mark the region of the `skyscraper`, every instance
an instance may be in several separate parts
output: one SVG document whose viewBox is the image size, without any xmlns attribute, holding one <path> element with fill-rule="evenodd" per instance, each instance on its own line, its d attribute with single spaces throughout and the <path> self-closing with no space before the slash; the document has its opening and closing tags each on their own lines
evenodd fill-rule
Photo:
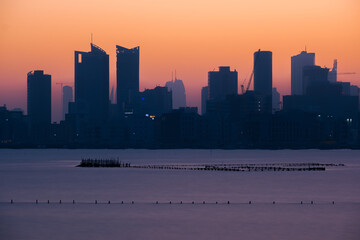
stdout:
<svg viewBox="0 0 360 240">
<path fill-rule="evenodd" d="M 109 101 L 109 55 L 102 49 L 94 44 L 91 43 L 91 52 L 85 52 L 75 51 L 75 103 L 79 112 L 80 111 L 87 116 L 88 120 L 93 122 L 106 121 L 108 115 Z"/>
<path fill-rule="evenodd" d="M 201 113 L 203 116 L 206 112 L 206 105 L 208 98 L 208 86 L 204 86 L 206 87 L 202 87 L 201 94 Z"/>
<path fill-rule="evenodd" d="M 172 96 L 171 91 L 169 91 L 167 87 L 162 87 L 158 86 L 153 89 L 147 89 L 143 92 L 139 93 L 140 96 L 141 94 L 141 99 L 138 108 L 140 109 L 138 110 L 141 114 L 150 115 L 154 115 L 158 117 L 165 113 L 170 112 L 171 112 L 172 108 Z"/>
<path fill-rule="evenodd" d="M 30 71 L 27 75 L 27 112 L 31 126 L 38 126 L 40 127 L 47 124 L 51 124 L 51 75 L 46 74 L 41 70 L 35 70 L 34 72 Z"/>
<path fill-rule="evenodd" d="M 176 75 L 175 77 L 175 81 L 170 81 L 166 82 L 165 86 L 171 91 L 172 91 L 172 107 L 173 109 L 177 109 L 181 107 L 186 107 L 186 97 L 185 88 L 182 80 L 176 78 Z"/>
<path fill-rule="evenodd" d="M 328 76 L 329 68 L 322 68 L 319 66 L 313 65 L 315 66 L 304 66 L 303 69 L 303 91 L 304 95 L 320 95 L 322 91 L 329 90 L 324 88 L 329 85 Z M 337 87 L 341 90 L 341 86 L 332 85 L 330 87 L 334 86 L 334 89 Z"/>
<path fill-rule="evenodd" d="M 328 76 L 328 81 L 332 83 L 338 82 L 337 81 L 337 59 L 335 59 L 333 64 L 333 68 L 329 71 Z"/>
<path fill-rule="evenodd" d="M 121 112 L 133 110 L 135 105 L 137 104 L 139 92 L 139 46 L 131 49 L 129 49 L 116 45 L 117 63 L 116 62 L 117 69 L 117 103 Z"/>
<path fill-rule="evenodd" d="M 238 92 L 238 74 L 236 70 L 232 71 L 230 71 L 230 67 L 228 66 L 220 66 L 218 71 L 209 71 L 208 74 L 209 99 L 210 100 L 224 100 L 227 95 L 231 95 L 239 93 Z"/>
<path fill-rule="evenodd" d="M 260 51 L 260 50 L 254 53 L 254 91 L 259 94 L 268 95 L 272 96 L 272 52 L 268 51 Z"/>
<path fill-rule="evenodd" d="M 272 113 L 272 51 L 260 51 L 260 49 L 254 53 L 254 90 L 255 94 L 259 94 L 259 95 L 263 96 L 258 105 L 265 105 L 264 112 Z"/>
<path fill-rule="evenodd" d="M 62 90 L 62 109 L 63 119 L 65 119 L 65 116 L 68 112 L 68 108 L 69 102 L 72 102 L 73 100 L 73 91 L 72 87 L 68 86 L 64 86 Z"/>
<path fill-rule="evenodd" d="M 301 95 L 305 94 L 303 90 L 303 67 L 306 66 L 314 66 L 315 64 L 315 53 L 307 53 L 306 51 L 302 51 L 300 54 L 291 57 L 291 95 Z"/>
</svg>

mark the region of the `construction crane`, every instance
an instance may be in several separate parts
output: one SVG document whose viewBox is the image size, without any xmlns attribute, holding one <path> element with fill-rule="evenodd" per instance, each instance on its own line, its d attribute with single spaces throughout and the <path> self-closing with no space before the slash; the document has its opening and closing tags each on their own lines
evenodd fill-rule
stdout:
<svg viewBox="0 0 360 240">
<path fill-rule="evenodd" d="M 244 82 L 245 84 L 246 78 L 244 81 L 242 85 L 241 84 L 241 88 L 242 94 L 243 94 L 248 91 L 250 87 L 254 74 L 254 71 L 258 58 L 255 58 L 253 69 L 248 82 L 246 89 L 246 90 L 245 92 L 244 86 Z M 262 51 L 259 48 L 258 52 Z"/>
<path fill-rule="evenodd" d="M 57 82 L 56 85 L 60 85 L 61 89 L 62 89 L 64 84 L 71 84 L 72 86 L 72 83 L 70 82 Z"/>
<path fill-rule="evenodd" d="M 339 75 L 345 75 L 356 74 L 356 72 L 344 72 L 340 73 L 336 73 Z"/>
</svg>

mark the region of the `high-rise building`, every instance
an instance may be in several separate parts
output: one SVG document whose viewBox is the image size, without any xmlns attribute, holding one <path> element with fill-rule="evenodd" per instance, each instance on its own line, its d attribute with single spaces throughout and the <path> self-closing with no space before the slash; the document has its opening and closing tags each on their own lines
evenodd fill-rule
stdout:
<svg viewBox="0 0 360 240">
<path fill-rule="evenodd" d="M 69 102 L 72 102 L 73 100 L 73 90 L 71 86 L 64 86 L 62 90 L 62 109 L 63 119 L 65 119 L 65 115 L 68 113 L 68 108 Z"/>
<path fill-rule="evenodd" d="M 236 70 L 232 71 L 230 71 L 230 67 L 228 66 L 220 66 L 218 71 L 209 71 L 208 74 L 209 99 L 210 100 L 224 100 L 227 95 L 231 95 L 239 93 L 238 92 L 238 74 Z"/>
<path fill-rule="evenodd" d="M 147 89 L 143 92 L 139 93 L 141 97 L 140 103 L 139 104 L 139 108 L 138 112 L 147 116 L 152 115 L 156 116 L 156 117 L 160 116 L 165 113 L 170 112 L 171 112 L 172 108 L 172 96 L 171 91 L 169 91 L 167 87 L 162 87 L 158 86 L 153 89 Z"/>
<path fill-rule="evenodd" d="M 302 95 L 304 94 L 303 87 L 303 67 L 306 66 L 314 66 L 315 64 L 315 53 L 308 53 L 307 51 L 303 51 L 299 54 L 291 57 L 291 95 Z"/>
<path fill-rule="evenodd" d="M 202 87 L 201 94 L 201 113 L 203 116 L 206 112 L 206 106 L 208 98 L 208 86 L 204 86 L 206 87 Z"/>
<path fill-rule="evenodd" d="M 116 62 L 117 69 L 117 103 L 121 112 L 128 111 L 132 111 L 136 105 L 138 100 L 139 90 L 139 46 L 131 49 L 129 49 L 116 45 L 117 63 Z"/>
<path fill-rule="evenodd" d="M 260 49 L 254 53 L 254 92 L 259 95 L 263 95 L 263 99 L 259 101 L 266 101 L 264 102 L 259 102 L 259 106 L 263 104 L 266 107 L 263 112 L 272 113 L 272 51 L 260 51 Z"/>
<path fill-rule="evenodd" d="M 322 89 L 323 90 L 325 91 L 325 87 L 328 86 L 333 87 L 329 85 L 328 79 L 328 75 L 329 69 L 327 68 L 322 68 L 319 66 L 313 65 L 315 66 L 304 66 L 303 69 L 303 91 L 304 95 L 312 95 L 321 94 Z M 341 86 L 339 86 L 340 90 L 341 92 Z"/>
<path fill-rule="evenodd" d="M 330 83 L 334 83 L 337 82 L 337 59 L 335 59 L 333 64 L 333 68 L 329 71 L 328 76 L 328 80 Z"/>
<path fill-rule="evenodd" d="M 40 126 L 52 123 L 51 122 L 51 75 L 46 74 L 41 70 L 36 70 L 27 74 L 27 112 L 30 122 L 30 126 Z"/>
<path fill-rule="evenodd" d="M 172 91 L 172 108 L 174 109 L 178 109 L 181 107 L 186 107 L 186 94 L 184 85 L 182 80 L 178 79 L 175 76 L 175 81 L 170 81 L 166 82 L 165 86 L 169 89 L 168 90 Z"/>
<path fill-rule="evenodd" d="M 108 115 L 109 101 L 109 55 L 102 49 L 94 44 L 91 43 L 91 52 L 85 52 L 75 51 L 75 103 L 78 111 L 79 111 L 87 117 L 89 121 L 93 122 L 106 121 Z"/>
<path fill-rule="evenodd" d="M 259 94 L 267 95 L 271 96 L 272 94 L 272 52 L 268 51 L 260 51 L 260 50 L 254 53 L 254 91 Z"/>
<path fill-rule="evenodd" d="M 280 111 L 281 104 L 280 99 L 280 94 L 275 87 L 274 89 L 273 87 L 272 92 L 272 109 L 273 113 L 277 111 Z"/>
</svg>

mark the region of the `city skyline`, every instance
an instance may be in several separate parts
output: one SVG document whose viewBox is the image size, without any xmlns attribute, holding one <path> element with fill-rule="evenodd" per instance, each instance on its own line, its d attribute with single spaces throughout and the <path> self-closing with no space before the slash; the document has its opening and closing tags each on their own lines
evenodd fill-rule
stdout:
<svg viewBox="0 0 360 240">
<path fill-rule="evenodd" d="M 318 1 L 310 5 L 310 1 L 294 1 L 290 3 L 278 0 L 271 3 L 264 1 L 256 1 L 252 3 L 227 1 L 220 5 L 216 2 L 199 2 L 192 4 L 188 1 L 172 4 L 159 2 L 118 3 L 114 1 L 106 1 L 101 5 L 91 2 L 87 3 L 80 1 L 73 3 L 64 0 L 61 6 L 38 0 L 31 3 L 21 1 L 1 2 L 3 36 L 0 40 L 0 53 L 2 57 L 0 67 L 0 105 L 6 104 L 10 109 L 18 107 L 26 110 L 26 72 L 36 69 L 41 69 L 52 75 L 53 82 L 52 89 L 53 120 L 58 121 L 61 117 L 61 89 L 55 82 L 74 82 L 73 51 L 77 49 L 87 49 L 92 32 L 94 36 L 94 43 L 100 46 L 109 54 L 110 76 L 110 90 L 116 83 L 116 58 L 115 45 L 119 44 L 126 47 L 141 46 L 140 67 L 140 91 L 164 84 L 171 79 L 171 72 L 176 69 L 187 90 L 187 102 L 189 106 L 200 106 L 200 91 L 207 81 L 207 72 L 219 66 L 229 66 L 239 72 L 239 84 L 245 79 L 249 79 L 252 69 L 252 55 L 257 49 L 273 51 L 273 85 L 283 95 L 290 94 L 290 57 L 298 54 L 307 47 L 307 51 L 316 53 L 316 65 L 331 67 L 334 59 L 338 59 L 339 65 L 338 72 L 359 72 L 360 60 L 357 56 L 360 52 L 360 31 L 357 27 L 360 17 L 360 4 L 356 1 Z M 340 75 L 337 81 L 348 81 L 358 86 L 359 75 Z M 125 13 L 128 9 L 138 9 L 134 16 Z M 81 19 L 77 18 L 80 8 L 82 13 Z M 33 18 L 33 12 L 43 12 Z"/>
</svg>

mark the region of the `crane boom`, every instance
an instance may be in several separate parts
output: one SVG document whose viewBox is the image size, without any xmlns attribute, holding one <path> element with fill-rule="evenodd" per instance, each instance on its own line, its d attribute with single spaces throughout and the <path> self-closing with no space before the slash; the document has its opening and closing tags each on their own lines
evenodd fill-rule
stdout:
<svg viewBox="0 0 360 240">
<path fill-rule="evenodd" d="M 246 91 L 248 91 L 250 87 L 254 74 L 254 70 L 257 62 L 258 60 L 258 59 L 256 56 L 254 63 L 253 69 L 248 82 L 246 89 Z M 244 88 L 244 84 L 241 85 L 242 94 L 246 93 L 245 92 Z M 259 48 L 258 52 L 262 51 Z M 244 82 L 245 84 L 245 79 Z"/>
</svg>

